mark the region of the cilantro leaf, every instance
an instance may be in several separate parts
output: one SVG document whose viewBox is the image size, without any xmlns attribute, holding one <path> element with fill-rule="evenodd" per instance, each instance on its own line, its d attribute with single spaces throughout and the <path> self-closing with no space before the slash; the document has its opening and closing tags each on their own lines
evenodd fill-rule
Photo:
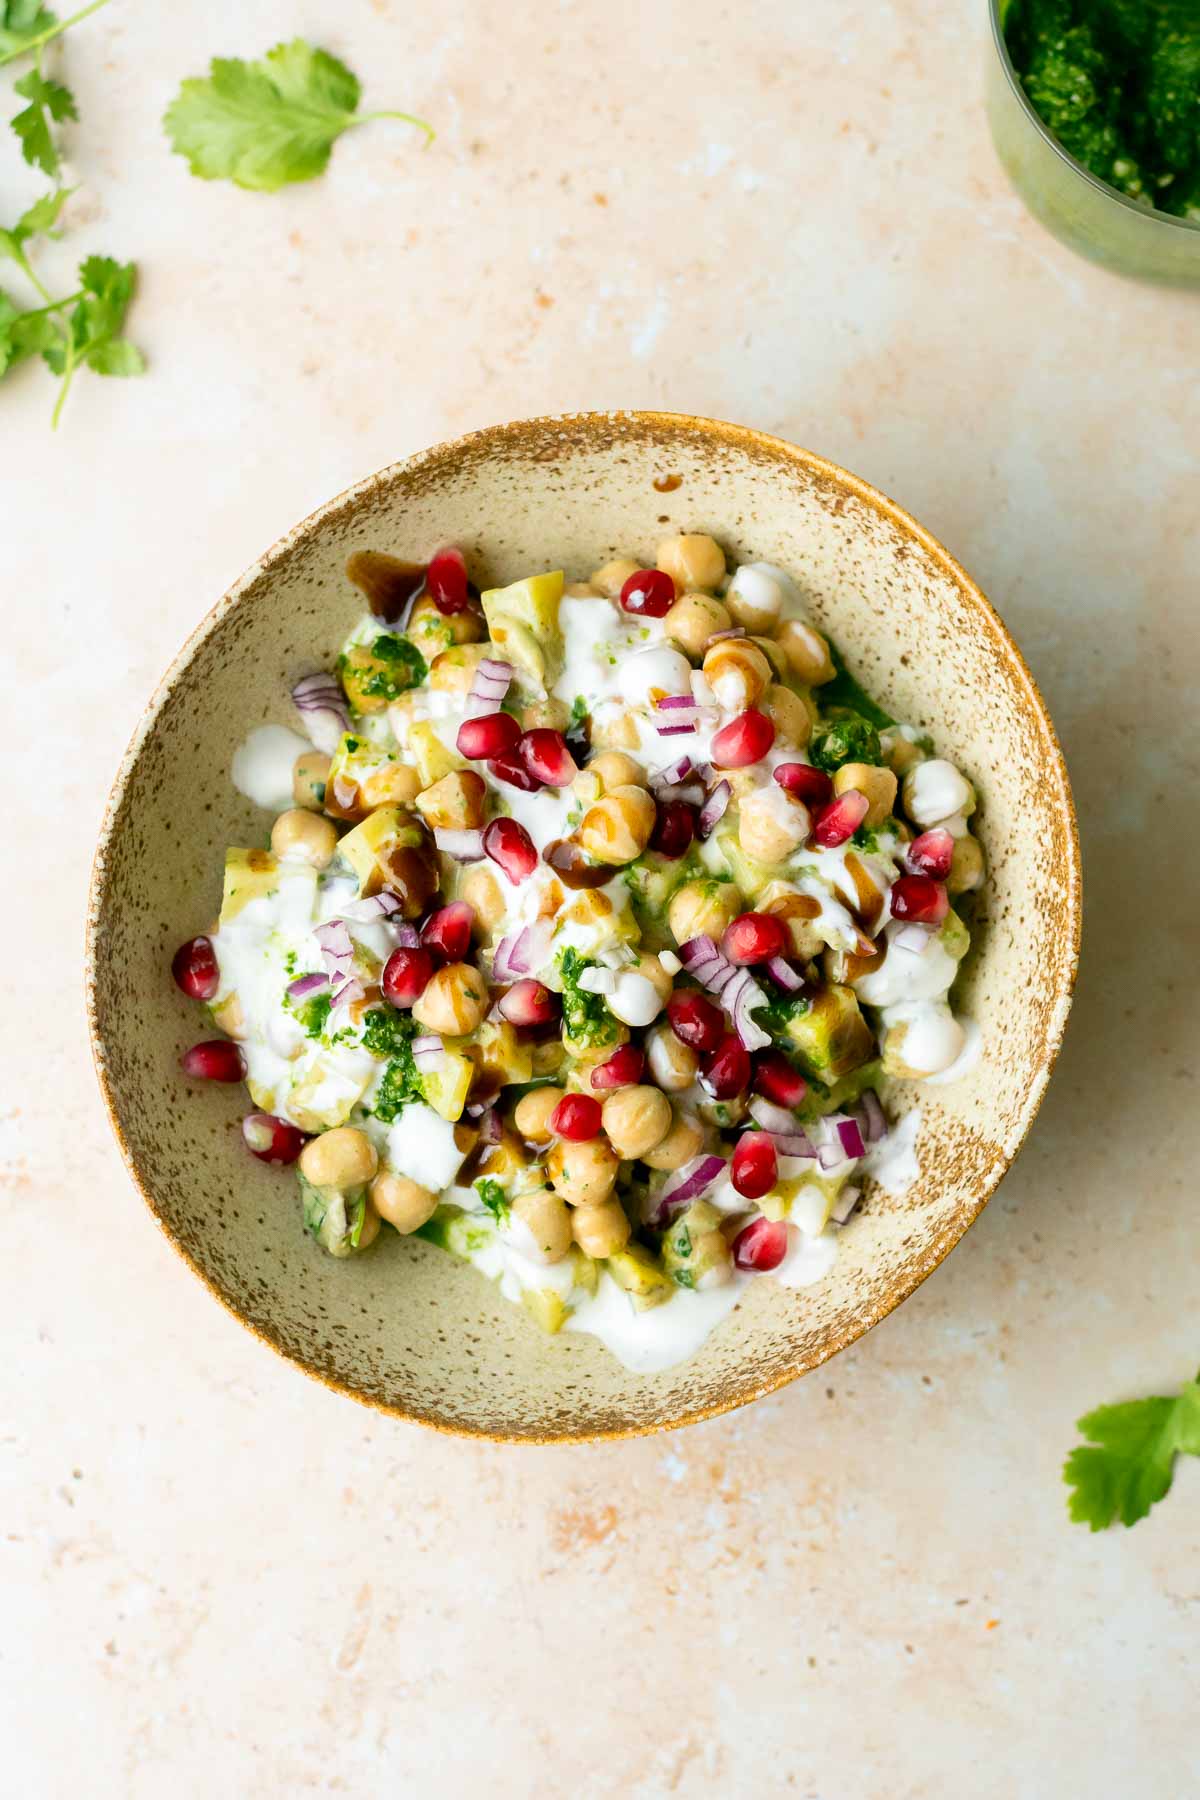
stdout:
<svg viewBox="0 0 1200 1800">
<path fill-rule="evenodd" d="M 1069 1502 L 1070 1518 L 1098 1532 L 1118 1519 L 1129 1528 L 1139 1520 L 1170 1490 L 1176 1454 L 1200 1455 L 1200 1383 L 1199 1379 L 1186 1384 L 1177 1397 L 1155 1397 L 1099 1408 L 1078 1420 L 1078 1428 L 1088 1442 L 1075 1448 L 1064 1463 L 1063 1478 L 1073 1490 Z"/>
<path fill-rule="evenodd" d="M 0 227 L 0 259 L 7 257 L 14 261 L 32 278 L 24 248 L 29 239 L 38 235 L 51 235 L 65 202 L 74 189 L 58 189 L 34 202 L 11 228 Z"/>
<path fill-rule="evenodd" d="M 50 129 L 51 121 L 58 123 L 67 118 L 78 119 L 78 114 L 73 95 L 63 84 L 47 79 L 35 68 L 15 83 L 15 93 L 31 101 L 28 106 L 12 117 L 11 125 L 21 143 L 24 160 L 52 177 L 58 174 L 60 164 L 59 154 Z"/>
<path fill-rule="evenodd" d="M 6 60 L 24 54 L 43 33 L 53 29 L 57 22 L 54 15 L 41 5 L 41 0 L 0 0 L 0 57 Z"/>
<path fill-rule="evenodd" d="M 227 179 L 250 191 L 273 192 L 287 184 L 317 178 L 326 168 L 334 142 L 347 130 L 372 118 L 393 117 L 415 124 L 433 139 L 429 125 L 402 112 L 358 114 L 361 88 L 357 77 L 336 58 L 300 39 L 276 46 L 259 62 L 223 57 L 212 60 L 208 77 L 185 80 L 163 119 L 173 149 L 186 158 L 193 174 L 203 179 Z"/>
<path fill-rule="evenodd" d="M 474 1186 L 484 1207 L 500 1225 L 506 1223 L 510 1215 L 509 1207 L 505 1191 L 501 1185 L 493 1179 L 484 1177 L 475 1181 Z"/>
</svg>

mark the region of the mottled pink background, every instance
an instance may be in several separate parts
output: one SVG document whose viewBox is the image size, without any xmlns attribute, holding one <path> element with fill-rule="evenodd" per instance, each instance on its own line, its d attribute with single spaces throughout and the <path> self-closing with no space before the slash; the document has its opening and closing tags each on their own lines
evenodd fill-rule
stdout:
<svg viewBox="0 0 1200 1800">
<path fill-rule="evenodd" d="M 827 1800 L 1172 1795 L 1198 1790 L 1194 1655 L 1200 1615 L 1200 1468 L 1137 1531 L 1094 1538 L 1067 1524 L 1059 1468 L 1079 1412 L 1186 1378 L 1197 1366 L 1195 897 L 1200 306 L 1124 282 L 1077 261 L 1027 218 L 996 165 L 981 108 L 982 4 L 898 3 L 402 5 L 399 0 L 263 0 L 249 9 L 125 1 L 78 28 L 62 60 L 83 114 L 72 135 L 71 231 L 50 265 L 96 247 L 141 261 L 133 328 L 153 371 L 128 385 L 80 378 L 58 437 L 49 435 L 50 379 L 32 368 L 4 383 L 0 498 L 8 816 L 0 1150 L 4 1236 L 0 1731 L 7 1793 L 92 1800 L 339 1795 L 807 1796 Z M 926 1287 L 858 1347 L 789 1392 L 684 1435 L 592 1449 L 529 1451 L 448 1441 L 356 1409 L 272 1358 L 217 1308 L 156 1233 L 110 1142 L 84 1044 L 79 965 L 86 872 L 108 782 L 145 699 L 181 640 L 234 576 L 296 519 L 355 478 L 432 441 L 514 415 L 628 404 L 696 411 L 763 426 L 847 464 L 905 503 L 962 558 L 997 603 L 1036 670 L 1065 741 L 1081 810 L 1089 900 L 1082 983 L 1064 1057 L 1027 1148 L 979 1225 Z M 439 126 L 429 153 L 400 126 L 376 123 L 342 142 L 324 181 L 270 198 L 197 182 L 166 151 L 157 120 L 180 77 L 298 31 L 344 55 L 365 78 L 367 105 L 415 108 Z"/>
</svg>

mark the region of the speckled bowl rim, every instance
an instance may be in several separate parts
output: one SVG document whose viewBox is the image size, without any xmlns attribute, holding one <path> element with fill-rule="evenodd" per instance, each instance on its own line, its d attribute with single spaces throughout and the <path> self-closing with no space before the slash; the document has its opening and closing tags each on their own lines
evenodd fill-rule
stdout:
<svg viewBox="0 0 1200 1800">
<path fill-rule="evenodd" d="M 1043 697 L 1017 645 L 980 588 L 941 543 L 900 506 L 864 480 L 824 457 L 757 429 L 694 415 L 659 411 L 626 410 L 609 413 L 565 413 L 489 426 L 423 450 L 360 480 L 302 519 L 236 580 L 185 641 L 150 698 L 122 758 L 107 801 L 90 875 L 84 961 L 86 1009 L 93 1062 L 113 1134 L 135 1185 L 170 1244 L 223 1308 L 283 1359 L 327 1387 L 375 1411 L 455 1437 L 528 1445 L 573 1445 L 654 1435 L 731 1412 L 773 1393 L 813 1370 L 858 1340 L 899 1306 L 938 1268 L 982 1213 L 1028 1136 L 1061 1048 L 1078 970 L 1082 924 L 1082 882 L 1077 817 L 1064 755 Z M 1024 1103 L 1024 1128 L 954 1236 L 930 1264 L 897 1283 L 881 1305 L 831 1337 L 816 1354 L 795 1363 L 767 1381 L 728 1398 L 648 1422 L 579 1432 L 515 1434 L 446 1420 L 371 1396 L 295 1355 L 234 1307 L 171 1229 L 142 1179 L 124 1134 L 107 1072 L 96 994 L 97 934 L 111 837 L 131 771 L 179 677 L 199 647 L 249 587 L 329 517 L 424 461 L 490 445 L 510 449 L 559 425 L 605 432 L 626 421 L 670 436 L 705 437 L 724 449 L 750 452 L 791 465 L 836 486 L 885 518 L 900 534 L 917 545 L 970 602 L 979 620 L 1020 679 L 1046 733 L 1068 822 L 1064 883 L 1069 955 L 1041 1067 L 1032 1072 Z"/>
</svg>

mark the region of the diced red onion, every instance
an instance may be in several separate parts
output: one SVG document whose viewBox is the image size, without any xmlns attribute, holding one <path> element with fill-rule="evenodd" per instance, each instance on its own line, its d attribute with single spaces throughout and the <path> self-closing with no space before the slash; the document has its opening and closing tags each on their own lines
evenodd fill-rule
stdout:
<svg viewBox="0 0 1200 1800">
<path fill-rule="evenodd" d="M 350 977 L 353 965 L 353 945 L 346 922 L 339 917 L 327 921 L 316 927 L 313 934 L 320 948 L 326 971 L 335 988 Z"/>
<path fill-rule="evenodd" d="M 861 1189 L 856 1186 L 844 1186 L 839 1192 L 830 1214 L 830 1222 L 839 1227 L 844 1226 L 857 1208 L 861 1199 Z"/>
<path fill-rule="evenodd" d="M 330 986 L 330 979 L 328 974 L 321 972 L 314 972 L 300 977 L 288 984 L 286 991 L 288 997 L 294 1000 L 302 999 L 324 991 Z"/>
<path fill-rule="evenodd" d="M 778 1155 L 801 1160 L 813 1160 L 817 1158 L 817 1152 L 806 1133 L 793 1123 L 790 1133 L 771 1133 Z"/>
<path fill-rule="evenodd" d="M 770 1045 L 771 1038 L 750 1016 L 753 1010 L 768 1005 L 767 996 L 748 970 L 737 968 L 720 953 L 711 937 L 704 935 L 690 941 L 679 949 L 686 970 L 702 985 L 720 998 L 731 1018 L 736 1033 L 745 1048 L 752 1051 Z"/>
<path fill-rule="evenodd" d="M 460 862 L 474 862 L 482 860 L 484 855 L 482 831 L 477 829 L 460 830 L 435 827 L 433 835 L 437 849 Z"/>
<path fill-rule="evenodd" d="M 533 924 L 502 939 L 493 953 L 493 976 L 498 981 L 510 981 L 522 976 L 534 974 L 544 961 L 548 953 L 553 927 L 549 920 L 538 920 Z"/>
<path fill-rule="evenodd" d="M 356 977 L 349 977 L 334 992 L 331 1014 L 345 1010 L 354 1002 L 365 997 L 366 990 L 362 981 Z"/>
<path fill-rule="evenodd" d="M 803 979 L 792 967 L 790 963 L 782 956 L 775 956 L 768 959 L 765 965 L 767 972 L 777 985 L 789 993 L 798 992 L 804 984 Z"/>
<path fill-rule="evenodd" d="M 713 634 L 706 641 L 706 648 L 720 641 L 738 638 L 744 638 L 747 634 L 745 628 L 740 626 L 735 626 Z"/>
<path fill-rule="evenodd" d="M 476 671 L 468 697 L 467 717 L 477 717 L 500 710 L 501 704 L 506 696 L 514 674 L 513 666 L 507 662 L 489 658 L 481 661 Z"/>
<path fill-rule="evenodd" d="M 818 1146 L 817 1153 L 817 1159 L 821 1168 L 826 1170 L 836 1167 L 845 1160 L 840 1144 L 831 1140 L 827 1140 Z"/>
<path fill-rule="evenodd" d="M 661 725 L 656 727 L 657 735 L 664 736 L 686 734 L 694 732 L 695 728 L 695 720 L 691 722 L 668 725 Z"/>
<path fill-rule="evenodd" d="M 701 1154 L 684 1165 L 669 1177 L 659 1194 L 649 1223 L 657 1226 L 664 1224 L 674 1210 L 688 1203 L 709 1189 L 726 1168 L 725 1160 L 713 1154 Z"/>
<path fill-rule="evenodd" d="M 435 1035 L 427 1035 L 412 1039 L 411 1046 L 414 1062 L 420 1073 L 431 1073 L 440 1070 L 445 1064 L 445 1050 L 441 1038 Z"/>
<path fill-rule="evenodd" d="M 775 1135 L 788 1135 L 797 1132 L 799 1128 L 795 1117 L 789 1110 L 774 1103 L 761 1096 L 752 1096 L 749 1105 L 749 1111 L 752 1118 L 765 1130 Z"/>
<path fill-rule="evenodd" d="M 502 1127 L 500 1117 L 494 1107 L 488 1107 L 482 1114 L 479 1121 L 480 1137 L 482 1142 L 492 1144 L 499 1143 L 502 1139 Z"/>
<path fill-rule="evenodd" d="M 697 836 L 701 839 L 707 839 L 728 808 L 733 793 L 728 780 L 721 780 L 713 790 L 702 808 L 697 821 Z"/>
<path fill-rule="evenodd" d="M 685 781 L 692 772 L 693 765 L 690 757 L 685 755 L 668 765 L 650 774 L 648 778 L 649 786 L 653 789 L 669 787 Z"/>
<path fill-rule="evenodd" d="M 873 1089 L 866 1088 L 861 1099 L 861 1107 L 865 1129 L 864 1134 L 869 1145 L 880 1141 L 888 1134 L 888 1125 L 886 1116 L 877 1095 Z"/>
<path fill-rule="evenodd" d="M 420 933 L 416 926 L 406 922 L 394 924 L 391 928 L 391 935 L 397 948 L 416 948 L 420 946 Z"/>
<path fill-rule="evenodd" d="M 859 1160 L 865 1153 L 865 1145 L 859 1124 L 854 1118 L 848 1118 L 836 1121 L 836 1129 L 844 1155 L 853 1160 Z"/>
<path fill-rule="evenodd" d="M 738 985 L 730 984 L 725 993 L 723 1003 L 728 1007 L 735 1030 L 745 1049 L 752 1051 L 771 1045 L 771 1035 L 751 1017 L 753 1011 L 768 1004 L 768 996 L 747 970 L 741 970 Z"/>
<path fill-rule="evenodd" d="M 667 695 L 658 697 L 655 701 L 655 708 L 663 711 L 685 709 L 693 712 L 698 704 L 690 693 L 686 695 Z"/>
<path fill-rule="evenodd" d="M 894 946 L 915 954 L 922 954 L 927 947 L 930 937 L 936 934 L 928 927 L 919 923 L 910 923 L 902 926 L 895 934 L 891 941 Z"/>
<path fill-rule="evenodd" d="M 345 920 L 358 923 L 374 922 L 381 918 L 389 917 L 400 910 L 401 902 L 396 895 L 388 892 L 381 893 L 349 902 L 342 906 L 339 916 Z"/>
<path fill-rule="evenodd" d="M 308 736 L 316 748 L 327 754 L 334 752 L 343 733 L 349 729 L 349 714 L 343 692 L 336 678 L 328 672 L 318 672 L 302 678 L 292 689 L 292 700 L 302 717 Z"/>
</svg>

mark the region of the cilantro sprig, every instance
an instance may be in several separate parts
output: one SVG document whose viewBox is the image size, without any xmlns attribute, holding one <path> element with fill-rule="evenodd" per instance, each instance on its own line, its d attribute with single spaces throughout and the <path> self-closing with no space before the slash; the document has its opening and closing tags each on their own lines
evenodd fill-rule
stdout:
<svg viewBox="0 0 1200 1800">
<path fill-rule="evenodd" d="M 37 52 L 45 45 L 107 4 L 109 0 L 95 0 L 62 22 L 38 0 L 0 0 L 0 67 L 26 54 Z"/>
<path fill-rule="evenodd" d="M 1128 1528 L 1144 1518 L 1171 1488 L 1177 1454 L 1200 1455 L 1200 1377 L 1184 1385 L 1177 1396 L 1160 1396 L 1097 1408 L 1078 1421 L 1078 1429 L 1088 1442 L 1075 1448 L 1064 1463 L 1063 1478 L 1072 1490 L 1069 1500 L 1070 1518 L 1099 1532 L 1118 1520 Z"/>
<path fill-rule="evenodd" d="M 433 128 L 412 114 L 396 111 L 358 112 L 362 84 L 340 60 L 300 39 L 274 46 L 261 61 L 213 58 L 208 77 L 184 80 L 163 121 L 174 151 L 186 158 L 192 173 L 204 180 L 227 179 L 250 191 L 273 192 L 290 183 L 314 179 L 326 170 L 334 143 L 346 131 L 378 118 L 392 118 L 414 125 L 432 142 Z"/>
</svg>

